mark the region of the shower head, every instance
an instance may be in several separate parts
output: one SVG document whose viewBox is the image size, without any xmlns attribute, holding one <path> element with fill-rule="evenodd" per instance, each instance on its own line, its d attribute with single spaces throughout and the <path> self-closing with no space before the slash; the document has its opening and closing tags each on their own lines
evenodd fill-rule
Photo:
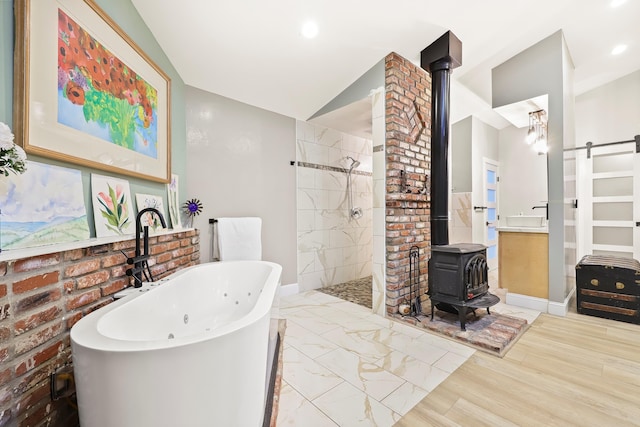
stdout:
<svg viewBox="0 0 640 427">
<path fill-rule="evenodd" d="M 360 165 L 360 161 L 356 160 L 350 156 L 347 156 L 347 159 L 350 159 L 352 163 L 350 167 L 350 169 L 352 169 L 358 167 Z"/>
</svg>

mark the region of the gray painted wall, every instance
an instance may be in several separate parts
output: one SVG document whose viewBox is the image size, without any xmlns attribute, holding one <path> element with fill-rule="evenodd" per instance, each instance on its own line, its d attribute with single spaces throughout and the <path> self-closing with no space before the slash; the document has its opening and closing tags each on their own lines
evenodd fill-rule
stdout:
<svg viewBox="0 0 640 427">
<path fill-rule="evenodd" d="M 548 169 L 549 231 L 549 301 L 563 303 L 567 294 L 565 283 L 564 252 L 564 176 L 563 151 L 565 134 L 571 136 L 564 126 L 574 126 L 573 122 L 568 123 L 565 114 L 565 104 L 570 101 L 563 91 L 566 84 L 573 87 L 570 74 L 564 71 L 565 67 L 572 67 L 570 58 L 567 56 L 563 32 L 559 31 L 515 56 L 492 70 L 492 107 L 494 108 L 525 100 L 544 94 L 549 94 L 548 117 L 548 142 L 550 150 L 547 156 Z"/>
<path fill-rule="evenodd" d="M 171 105 L 171 133 L 172 145 L 171 156 L 172 172 L 182 176 L 186 174 L 185 141 L 186 129 L 184 111 L 184 83 L 137 12 L 130 0 L 96 0 L 97 4 L 119 24 L 123 29 L 169 76 L 172 82 Z M 7 123 L 12 129 L 13 81 L 13 0 L 0 0 L 0 121 Z M 38 156 L 28 155 L 29 160 L 77 169 L 82 171 L 83 182 L 85 193 L 85 202 L 91 233 L 95 234 L 92 220 L 93 213 L 90 195 L 90 172 L 108 175 L 115 175 L 101 171 L 72 164 L 52 160 Z M 166 206 L 166 185 L 140 179 L 122 176 L 130 182 L 132 194 L 139 193 L 159 195 L 164 197 Z M 186 187 L 182 183 L 180 193 L 184 195 Z"/>
<path fill-rule="evenodd" d="M 203 205 L 203 213 L 195 219 L 194 226 L 201 230 L 201 259 L 204 263 L 210 259 L 211 229 L 208 223 L 208 218 L 246 216 L 259 216 L 263 220 L 262 240 L 264 260 L 275 262 L 283 266 L 282 284 L 296 283 L 297 262 L 296 241 L 296 170 L 289 162 L 295 160 L 296 125 L 294 119 L 195 88 L 186 86 L 187 147 L 186 154 L 188 167 L 187 188 L 181 199 L 199 198 Z"/>
<path fill-rule="evenodd" d="M 376 64 L 370 69 L 318 111 L 309 118 L 309 120 L 363 99 L 370 95 L 370 91 L 378 88 L 384 85 L 385 81 L 385 60 L 384 58 Z"/>
<path fill-rule="evenodd" d="M 3 122 L 11 126 L 12 120 L 12 114 L 13 62 L 13 0 L 0 0 L 0 122 Z"/>
<path fill-rule="evenodd" d="M 492 107 L 495 108 L 553 92 L 557 96 L 561 96 L 563 87 L 562 60 L 562 32 L 559 31 L 535 44 L 496 67 L 492 71 Z M 553 110 L 550 101 L 549 110 Z"/>
</svg>

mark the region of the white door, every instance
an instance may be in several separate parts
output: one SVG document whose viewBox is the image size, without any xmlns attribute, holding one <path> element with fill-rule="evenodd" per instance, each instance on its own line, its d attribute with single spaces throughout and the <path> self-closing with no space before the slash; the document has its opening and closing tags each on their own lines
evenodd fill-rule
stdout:
<svg viewBox="0 0 640 427">
<path fill-rule="evenodd" d="M 639 259 L 640 255 L 640 154 L 635 152 L 635 143 L 630 143 L 597 147 L 592 147 L 590 151 L 578 150 L 576 154 L 576 172 L 578 208 L 577 222 L 578 260 L 584 255 L 611 255 Z"/>
<path fill-rule="evenodd" d="M 494 160 L 483 158 L 483 200 L 485 208 L 485 221 L 484 244 L 487 248 L 487 259 L 489 270 L 495 270 L 498 266 L 498 234 L 496 228 L 498 224 L 499 217 L 498 210 L 498 189 L 499 177 L 498 170 L 499 164 Z"/>
</svg>

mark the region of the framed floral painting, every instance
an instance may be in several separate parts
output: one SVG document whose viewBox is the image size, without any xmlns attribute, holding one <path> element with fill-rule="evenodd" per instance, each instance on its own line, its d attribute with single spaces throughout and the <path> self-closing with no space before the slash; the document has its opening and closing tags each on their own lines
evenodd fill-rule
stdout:
<svg viewBox="0 0 640 427">
<path fill-rule="evenodd" d="M 122 235 L 135 234 L 135 217 L 134 215 L 129 182 L 126 180 L 95 174 L 91 174 L 91 186 L 92 202 L 94 214 L 96 237 L 101 237 Z"/>
<path fill-rule="evenodd" d="M 126 34 L 122 29 L 91 0 L 16 0 L 16 55 L 14 75 L 15 81 L 15 118 L 16 140 L 27 152 L 112 172 L 167 183 L 170 177 L 170 79 Z"/>
<path fill-rule="evenodd" d="M 154 208 L 161 212 L 162 215 L 166 223 L 166 214 L 164 209 L 162 197 L 153 195 L 137 193 L 136 196 L 136 203 L 138 212 L 146 208 Z M 150 213 L 144 213 L 141 218 L 141 225 L 150 227 L 153 232 L 163 229 L 161 222 L 157 215 Z"/>
<path fill-rule="evenodd" d="M 181 229 L 182 227 L 179 205 L 179 197 L 178 193 L 179 185 L 179 176 L 175 174 L 172 174 L 170 183 L 167 186 L 167 192 L 169 213 L 173 229 Z"/>
</svg>

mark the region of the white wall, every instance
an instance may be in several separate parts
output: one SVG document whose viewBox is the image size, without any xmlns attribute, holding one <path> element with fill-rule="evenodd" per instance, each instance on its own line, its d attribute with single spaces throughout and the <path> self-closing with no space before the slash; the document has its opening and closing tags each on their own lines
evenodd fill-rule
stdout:
<svg viewBox="0 0 640 427">
<path fill-rule="evenodd" d="M 295 167 L 289 163 L 295 159 L 295 120 L 290 118 L 211 93 L 187 86 L 186 98 L 187 150 L 187 194 L 179 194 L 182 201 L 197 197 L 203 204 L 203 213 L 195 218 L 194 226 L 201 230 L 201 262 L 210 261 L 211 228 L 208 223 L 209 218 L 244 216 L 257 216 L 262 218 L 263 224 L 262 237 L 263 259 L 283 266 L 282 284 L 296 283 L 296 184 Z"/>
<path fill-rule="evenodd" d="M 500 183 L 499 190 L 500 226 L 506 226 L 506 216 L 517 215 L 521 212 L 526 215 L 546 215 L 545 209 L 532 210 L 533 206 L 545 205 L 548 199 L 547 190 L 547 159 L 545 155 L 538 155 L 525 141 L 528 129 L 509 126 L 499 131 Z"/>
<path fill-rule="evenodd" d="M 598 144 L 633 139 L 634 135 L 640 134 L 640 70 L 580 95 L 575 98 L 576 146 L 583 148 L 588 141 Z"/>
<path fill-rule="evenodd" d="M 297 162 L 298 262 L 298 283 L 302 291 L 337 284 L 371 275 L 372 257 L 372 141 L 306 122 L 297 121 Z M 362 208 L 363 216 L 357 220 L 349 216 L 347 185 L 347 171 L 351 163 L 347 155 L 361 162 L 351 175 L 353 194 L 353 205 Z"/>
</svg>

